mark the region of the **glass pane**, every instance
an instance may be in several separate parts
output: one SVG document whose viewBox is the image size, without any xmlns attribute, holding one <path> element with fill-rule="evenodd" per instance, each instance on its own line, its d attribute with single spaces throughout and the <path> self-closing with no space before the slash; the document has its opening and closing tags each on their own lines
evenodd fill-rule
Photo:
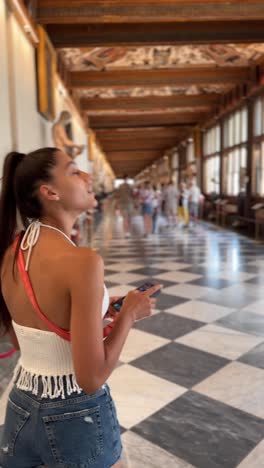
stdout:
<svg viewBox="0 0 264 468">
<path fill-rule="evenodd" d="M 235 144 L 239 144 L 240 142 L 240 111 L 237 111 L 234 116 L 235 124 L 235 138 L 234 142 Z"/>
<path fill-rule="evenodd" d="M 220 133 L 220 126 L 219 124 L 216 128 L 216 145 L 215 149 L 217 153 L 218 152 L 220 151 L 220 138 L 221 140 Z"/>
<path fill-rule="evenodd" d="M 227 159 L 225 155 L 223 155 L 223 168 L 222 179 L 223 193 L 226 193 L 226 189 L 227 173 Z"/>
<path fill-rule="evenodd" d="M 211 129 L 208 134 L 208 154 L 212 154 L 213 150 L 212 145 L 212 134 Z"/>
<path fill-rule="evenodd" d="M 240 161 L 241 167 L 246 168 L 247 166 L 247 151 L 246 147 L 242 147 L 241 150 L 241 156 Z"/>
<path fill-rule="evenodd" d="M 231 194 L 232 192 L 232 179 L 231 172 L 228 171 L 228 178 L 227 176 L 228 181 L 227 190 L 227 194 Z"/>
<path fill-rule="evenodd" d="M 261 152 L 261 167 L 263 171 L 264 169 L 264 141 L 263 143 L 262 141 L 260 150 Z"/>
<path fill-rule="evenodd" d="M 207 153 L 207 149 L 206 144 L 207 136 L 205 132 L 203 135 L 203 151 L 205 156 Z"/>
<path fill-rule="evenodd" d="M 228 119 L 225 119 L 224 124 L 224 148 L 227 148 L 228 146 Z"/>
<path fill-rule="evenodd" d="M 243 142 L 247 141 L 248 137 L 248 112 L 247 107 L 244 107 L 242 111 L 241 128 L 241 142 Z"/>
<path fill-rule="evenodd" d="M 238 149 L 234 151 L 233 159 L 234 163 L 233 167 L 233 171 L 238 173 L 240 165 L 240 150 Z"/>
<path fill-rule="evenodd" d="M 220 187 L 219 173 L 220 163 L 220 159 L 219 155 L 206 159 L 205 164 L 205 168 L 204 172 L 205 178 L 205 185 L 204 183 L 206 193 L 210 193 L 214 192 L 219 193 Z"/>
<path fill-rule="evenodd" d="M 220 156 L 217 156 L 213 159 L 215 159 L 214 163 L 214 178 L 216 182 L 215 190 L 218 194 L 220 191 Z"/>
<path fill-rule="evenodd" d="M 177 169 L 179 166 L 179 154 L 176 152 L 175 152 L 172 157 L 172 158 L 171 162 L 172 166 L 173 169 Z"/>
<path fill-rule="evenodd" d="M 255 101 L 254 110 L 254 133 L 256 136 L 261 135 L 262 127 L 262 102 L 261 98 L 259 98 Z"/>
<path fill-rule="evenodd" d="M 215 153 L 220 151 L 220 126 L 218 125 L 205 132 L 204 137 L 204 142 L 203 146 L 204 150 L 204 156 L 208 156 Z"/>
<path fill-rule="evenodd" d="M 238 194 L 240 189 L 239 184 L 239 174 L 237 173 L 234 174 L 233 185 L 233 194 L 231 195 L 236 195 Z"/>
</svg>

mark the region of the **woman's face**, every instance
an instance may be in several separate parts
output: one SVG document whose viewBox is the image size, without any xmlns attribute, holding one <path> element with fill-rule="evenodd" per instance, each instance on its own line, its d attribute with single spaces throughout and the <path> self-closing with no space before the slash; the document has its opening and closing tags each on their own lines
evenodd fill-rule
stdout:
<svg viewBox="0 0 264 468">
<path fill-rule="evenodd" d="M 92 178 L 91 174 L 86 173 L 80 170 L 74 161 L 62 151 L 58 151 L 56 156 L 57 160 L 57 164 L 53 170 L 53 178 L 52 185 L 58 194 L 60 202 L 66 211 L 67 210 L 77 212 L 82 212 L 92 208 L 92 207 L 96 206 L 96 202 L 92 188 Z"/>
</svg>

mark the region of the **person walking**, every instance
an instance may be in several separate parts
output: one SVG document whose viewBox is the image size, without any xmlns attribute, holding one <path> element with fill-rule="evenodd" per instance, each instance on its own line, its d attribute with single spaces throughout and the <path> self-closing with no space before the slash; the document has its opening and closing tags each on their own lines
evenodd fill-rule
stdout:
<svg viewBox="0 0 264 468">
<path fill-rule="evenodd" d="M 152 232 L 152 223 L 153 207 L 152 203 L 153 199 L 153 193 L 151 185 L 149 181 L 145 181 L 144 187 L 141 191 L 142 208 L 142 212 L 144 221 L 144 237 L 148 237 Z"/>
<path fill-rule="evenodd" d="M 161 195 L 156 185 L 153 185 L 152 189 L 153 191 L 152 206 L 153 210 L 152 219 L 152 232 L 153 234 L 157 233 L 157 219 L 160 212 L 161 206 Z"/>
<path fill-rule="evenodd" d="M 119 187 L 117 191 L 117 200 L 123 219 L 123 226 L 125 237 L 129 237 L 130 235 L 131 223 L 131 217 L 133 213 L 133 192 L 131 187 L 128 182 L 128 176 L 124 174 L 124 181 Z"/>
<path fill-rule="evenodd" d="M 189 210 L 190 222 L 194 224 L 195 225 L 197 224 L 199 209 L 199 204 L 201 193 L 200 188 L 198 187 L 195 179 L 192 179 L 189 189 Z"/>
<path fill-rule="evenodd" d="M 179 225 L 184 227 L 188 227 L 189 225 L 189 221 L 188 202 L 189 194 L 185 182 L 181 182 L 179 186 L 178 201 L 178 211 Z"/>
<path fill-rule="evenodd" d="M 173 225 L 174 227 L 176 224 L 177 200 L 177 191 L 175 186 L 172 180 L 168 183 L 168 184 L 164 191 L 165 207 L 165 211 L 167 219 L 167 225 L 169 226 Z"/>
<path fill-rule="evenodd" d="M 0 208 L 0 264 L 1 278 L 0 301 L 0 324 L 2 333 L 8 333 L 15 347 L 20 348 L 21 354 L 16 370 L 8 400 L 0 444 L 0 468 L 25 468 L 41 466 L 68 466 L 98 468 L 119 467 L 122 447 L 116 409 L 106 382 L 116 365 L 130 329 L 136 320 L 149 316 L 155 307 L 155 300 L 150 297 L 161 286 L 155 286 L 145 292 L 133 291 L 129 292 L 108 336 L 103 340 L 103 318 L 109 308 L 109 298 L 104 283 L 104 267 L 102 257 L 88 248 L 75 246 L 69 237 L 75 221 L 80 214 L 95 205 L 90 176 L 79 170 L 72 158 L 56 148 L 43 148 L 28 154 L 12 152 L 7 155 L 4 162 Z M 17 235 L 17 210 L 25 229 Z"/>
</svg>

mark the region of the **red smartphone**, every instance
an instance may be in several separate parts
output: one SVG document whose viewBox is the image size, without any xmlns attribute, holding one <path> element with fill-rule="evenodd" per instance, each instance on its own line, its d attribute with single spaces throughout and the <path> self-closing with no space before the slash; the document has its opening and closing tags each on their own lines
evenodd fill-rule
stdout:
<svg viewBox="0 0 264 468">
<path fill-rule="evenodd" d="M 111 306 L 115 309 L 116 312 L 120 312 L 125 296 L 124 296 L 112 303 L 111 302 Z M 136 289 L 142 292 L 147 290 L 154 286 L 154 284 L 150 283 L 145 283 L 143 284 L 137 288 Z M 157 297 L 160 292 L 160 290 L 157 291 L 150 296 L 152 297 Z"/>
</svg>

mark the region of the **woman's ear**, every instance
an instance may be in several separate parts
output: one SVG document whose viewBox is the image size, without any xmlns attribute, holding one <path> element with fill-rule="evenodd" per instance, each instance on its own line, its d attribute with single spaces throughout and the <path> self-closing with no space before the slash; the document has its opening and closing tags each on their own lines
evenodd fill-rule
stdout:
<svg viewBox="0 0 264 468">
<path fill-rule="evenodd" d="M 51 201 L 58 201 L 59 199 L 59 195 L 56 190 L 54 190 L 51 186 L 43 184 L 39 187 L 39 193 L 42 200 Z"/>
</svg>

